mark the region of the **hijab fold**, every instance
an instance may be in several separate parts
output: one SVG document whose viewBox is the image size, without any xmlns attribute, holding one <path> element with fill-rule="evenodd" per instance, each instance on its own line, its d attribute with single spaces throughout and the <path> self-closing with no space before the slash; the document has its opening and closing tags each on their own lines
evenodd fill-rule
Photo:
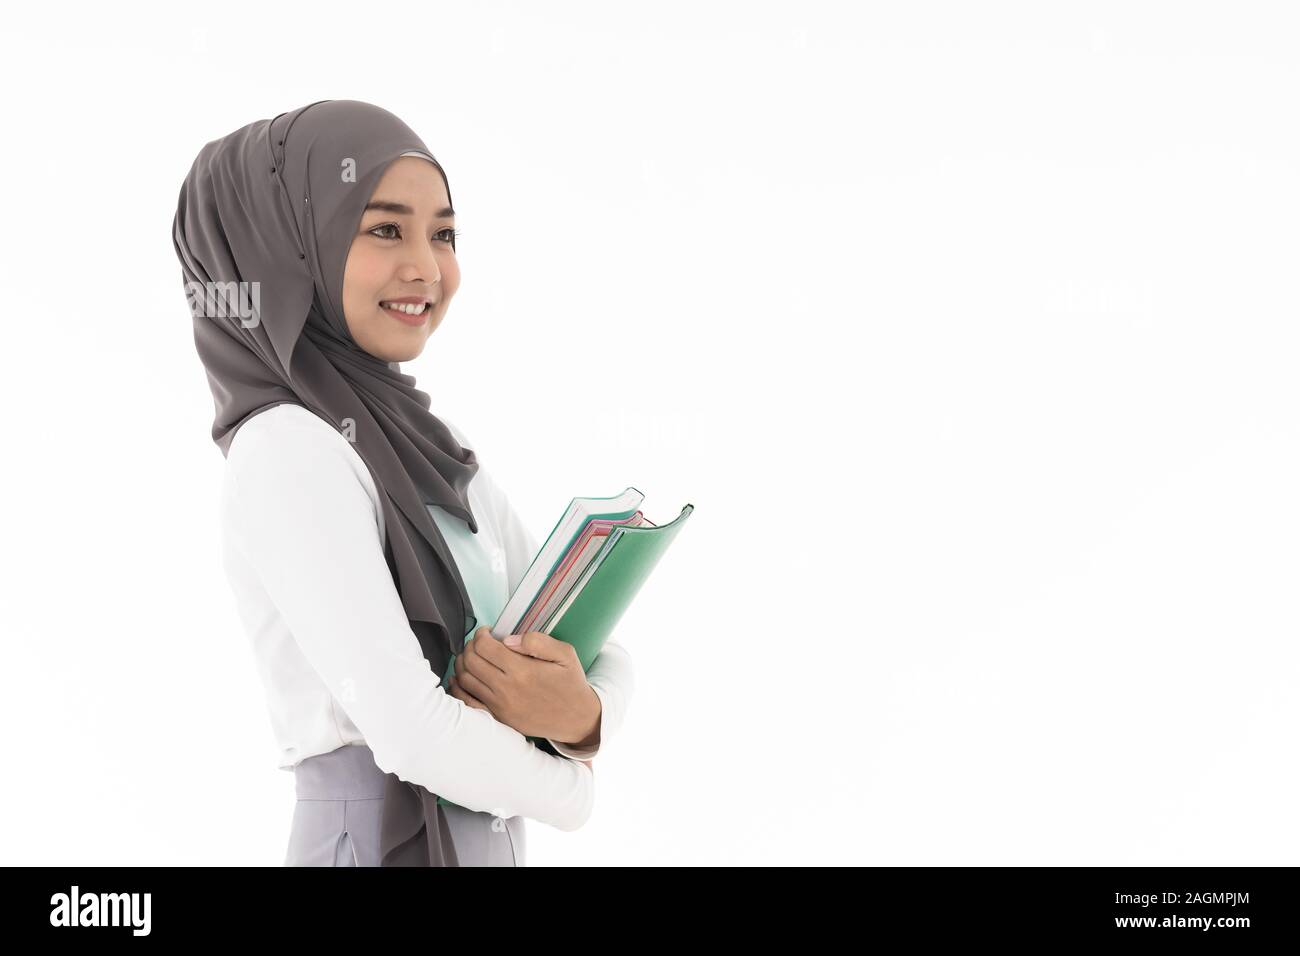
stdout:
<svg viewBox="0 0 1300 956">
<path fill-rule="evenodd" d="M 202 147 L 181 187 L 172 233 L 191 306 L 195 343 L 216 404 L 211 437 L 225 457 L 240 426 L 258 413 L 287 402 L 302 405 L 345 434 L 370 470 L 381 498 L 386 531 L 385 556 L 412 629 L 434 673 L 441 676 L 478 623 L 457 565 L 427 506 L 439 506 L 479 531 L 466 492 L 479 466 L 474 451 L 461 446 L 447 426 L 430 412 L 430 399 L 400 367 L 364 352 L 350 335 L 342 310 L 343 271 L 366 204 L 389 165 L 402 155 L 417 153 L 444 171 L 417 135 L 396 116 L 374 105 L 354 100 L 323 100 L 241 128 Z M 444 809 L 426 788 L 387 773 L 381 828 L 381 866 L 459 866 Z"/>
</svg>

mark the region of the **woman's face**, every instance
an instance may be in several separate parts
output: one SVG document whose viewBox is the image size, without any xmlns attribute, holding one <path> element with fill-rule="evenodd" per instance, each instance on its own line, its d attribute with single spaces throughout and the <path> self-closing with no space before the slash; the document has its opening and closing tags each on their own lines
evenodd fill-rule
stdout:
<svg viewBox="0 0 1300 956">
<path fill-rule="evenodd" d="M 419 355 L 432 331 L 439 325 L 459 284 L 460 274 L 452 242 L 454 220 L 446 187 L 438 169 L 426 159 L 404 155 L 389 166 L 370 199 L 347 257 L 343 287 L 343 305 L 347 326 L 355 342 L 368 353 L 389 362 L 405 362 Z M 424 303 L 423 311 L 413 316 L 390 306 L 397 302 Z"/>
</svg>

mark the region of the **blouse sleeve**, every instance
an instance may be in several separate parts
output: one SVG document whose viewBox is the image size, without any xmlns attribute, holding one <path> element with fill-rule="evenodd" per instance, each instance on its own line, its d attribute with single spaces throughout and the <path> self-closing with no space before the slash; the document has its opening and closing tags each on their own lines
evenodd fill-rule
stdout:
<svg viewBox="0 0 1300 956">
<path fill-rule="evenodd" d="M 598 742 L 590 748 L 569 747 L 548 738 L 557 752 L 577 760 L 590 760 L 620 731 L 635 688 L 635 673 L 631 655 L 625 647 L 611 638 L 604 644 L 585 676 L 601 702 Z M 540 546 L 513 506 L 508 496 L 489 478 L 488 489 L 495 503 L 497 524 L 501 531 L 506 555 L 510 594 L 519 584 Z"/>
<path fill-rule="evenodd" d="M 458 805 L 504 817 L 523 815 L 569 832 L 587 822 L 594 804 L 594 777 L 588 766 L 545 753 L 508 725 L 446 693 L 418 645 L 383 554 L 372 480 L 339 435 L 322 422 L 322 429 L 297 428 L 270 436 L 257 431 L 240 437 L 227 460 L 224 516 L 233 544 L 246 556 L 303 652 L 369 745 L 381 770 L 427 788 Z"/>
</svg>

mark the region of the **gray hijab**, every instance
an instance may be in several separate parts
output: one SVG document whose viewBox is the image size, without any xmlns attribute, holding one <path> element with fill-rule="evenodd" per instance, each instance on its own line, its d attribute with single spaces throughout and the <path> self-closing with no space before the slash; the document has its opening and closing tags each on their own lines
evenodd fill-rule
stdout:
<svg viewBox="0 0 1300 956">
<path fill-rule="evenodd" d="M 365 352 L 352 339 L 341 309 L 344 267 L 365 206 L 386 169 L 399 155 L 421 154 L 446 174 L 417 135 L 396 116 L 371 104 L 350 100 L 324 100 L 239 129 L 202 147 L 181 188 L 172 232 L 191 306 L 195 341 L 216 405 L 211 437 L 225 456 L 238 427 L 260 412 L 286 402 L 303 405 L 352 439 L 380 491 L 387 534 L 385 556 L 421 650 L 436 674 L 444 674 L 451 654 L 459 654 L 477 623 L 458 567 L 426 506 L 438 506 L 478 529 L 467 499 L 467 488 L 479 467 L 474 451 L 461 446 L 444 423 L 430 413 L 430 399 L 400 367 Z M 446 818 L 435 793 L 387 774 L 381 837 L 381 866 L 459 866 Z"/>
</svg>

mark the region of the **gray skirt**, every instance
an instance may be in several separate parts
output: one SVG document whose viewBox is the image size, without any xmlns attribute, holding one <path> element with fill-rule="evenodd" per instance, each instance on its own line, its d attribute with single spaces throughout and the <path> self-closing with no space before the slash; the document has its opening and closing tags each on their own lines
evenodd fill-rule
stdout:
<svg viewBox="0 0 1300 956">
<path fill-rule="evenodd" d="M 379 866 L 380 827 L 385 773 L 375 764 L 372 749 L 364 744 L 343 746 L 334 751 L 304 759 L 294 768 L 296 801 L 284 866 Z M 475 812 L 459 806 L 444 806 L 458 859 L 461 866 L 524 866 L 526 843 L 523 816 L 500 818 L 489 812 Z"/>
</svg>

